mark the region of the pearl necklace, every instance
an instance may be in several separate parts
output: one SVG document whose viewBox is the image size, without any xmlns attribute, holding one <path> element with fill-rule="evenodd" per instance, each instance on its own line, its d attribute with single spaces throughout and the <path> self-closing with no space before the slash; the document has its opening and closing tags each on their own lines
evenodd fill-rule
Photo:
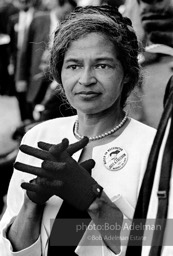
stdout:
<svg viewBox="0 0 173 256">
<path fill-rule="evenodd" d="M 125 115 L 121 122 L 115 127 L 112 129 L 102 134 L 96 136 L 90 137 L 89 136 L 89 141 L 93 141 L 101 139 L 114 133 L 124 125 L 124 124 L 127 120 L 128 116 L 127 112 L 125 112 Z M 74 133 L 75 137 L 79 138 L 77 139 L 81 139 L 85 136 L 83 136 L 78 133 L 79 127 L 79 123 L 78 118 L 75 122 L 74 127 Z"/>
</svg>

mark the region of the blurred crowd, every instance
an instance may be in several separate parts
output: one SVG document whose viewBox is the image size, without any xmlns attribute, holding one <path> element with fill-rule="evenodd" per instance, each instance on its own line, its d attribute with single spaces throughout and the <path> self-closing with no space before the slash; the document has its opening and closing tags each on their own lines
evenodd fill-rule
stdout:
<svg viewBox="0 0 173 256">
<path fill-rule="evenodd" d="M 59 22 L 65 18 L 76 6 L 109 4 L 117 7 L 124 16 L 128 16 L 131 20 L 140 42 L 142 51 L 138 58 L 143 68 L 143 82 L 137 91 L 130 96 L 127 108 L 131 116 L 151 126 L 157 128 L 163 108 L 163 100 L 165 88 L 168 81 L 173 72 L 173 0 L 70 0 L 0 0 L 0 95 L 3 95 L 16 97 L 19 109 L 21 123 L 13 135 L 14 140 L 26 125 L 61 116 L 73 115 L 76 112 L 68 106 L 65 100 L 61 98 L 57 83 L 50 76 L 48 67 L 49 61 L 49 50 L 53 36 L 53 32 Z"/>
<path fill-rule="evenodd" d="M 12 95 L 17 97 L 19 107 L 21 122 L 24 123 L 35 120 L 33 115 L 35 106 L 39 104 L 43 101 L 52 79 L 47 76 L 48 52 L 47 50 L 49 39 L 59 21 L 63 19 L 67 13 L 71 11 L 76 6 L 76 2 L 72 0 L 67 1 L 31 0 L 16 0 L 14 1 L 5 1 L 1 8 L 0 17 L 2 19 L 0 31 L 1 35 L 0 40 L 0 50 L 2 53 L 0 60 L 0 69 L 3 69 L 0 72 L 0 91 L 1 95 Z"/>
</svg>

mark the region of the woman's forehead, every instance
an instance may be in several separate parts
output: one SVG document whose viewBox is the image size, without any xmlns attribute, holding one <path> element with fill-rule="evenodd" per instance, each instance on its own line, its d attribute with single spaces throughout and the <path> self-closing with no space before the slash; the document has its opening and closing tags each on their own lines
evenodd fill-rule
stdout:
<svg viewBox="0 0 173 256">
<path fill-rule="evenodd" d="M 68 48 L 72 47 L 72 46 L 77 44 L 83 46 L 88 45 L 88 44 L 92 46 L 92 45 L 95 46 L 95 44 L 99 44 L 103 46 L 110 45 L 110 43 L 113 47 L 114 45 L 112 38 L 107 35 L 107 33 L 103 31 L 101 32 L 97 31 L 99 32 L 89 32 L 85 34 L 81 35 L 75 39 L 71 41 Z"/>
<path fill-rule="evenodd" d="M 83 37 L 82 37 L 72 42 L 67 50 L 65 55 L 65 59 L 70 58 L 75 58 L 73 59 L 80 57 L 85 56 L 86 59 L 87 57 L 91 59 L 92 57 L 95 58 L 104 58 L 107 56 L 111 56 L 115 57 L 116 51 L 114 44 L 111 42 L 107 36 L 101 33 L 90 33 Z"/>
</svg>

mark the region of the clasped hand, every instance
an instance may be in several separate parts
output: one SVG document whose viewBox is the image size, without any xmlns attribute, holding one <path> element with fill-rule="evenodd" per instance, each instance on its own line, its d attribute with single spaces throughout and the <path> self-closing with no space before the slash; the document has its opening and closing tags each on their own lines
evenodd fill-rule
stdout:
<svg viewBox="0 0 173 256">
<path fill-rule="evenodd" d="M 44 204 L 51 196 L 56 195 L 60 197 L 76 208 L 80 210 L 87 210 L 96 197 L 100 196 L 102 191 L 102 187 L 98 185 L 98 184 L 90 175 L 91 170 L 95 164 L 94 160 L 90 159 L 85 161 L 80 164 L 73 159 L 72 155 L 79 150 L 85 147 L 89 141 L 87 137 L 85 137 L 81 140 L 73 144 L 69 145 L 68 139 L 63 139 L 61 143 L 54 145 L 43 142 L 38 142 L 38 148 L 34 148 L 30 146 L 26 145 L 21 145 L 20 150 L 24 153 L 37 158 L 43 160 L 41 167 L 36 167 L 22 163 L 18 162 L 14 163 L 14 168 L 20 171 L 33 174 L 37 176 L 37 177 L 29 182 L 30 183 L 25 182 L 21 184 L 21 187 L 27 191 L 27 194 L 30 200 L 38 204 Z"/>
</svg>

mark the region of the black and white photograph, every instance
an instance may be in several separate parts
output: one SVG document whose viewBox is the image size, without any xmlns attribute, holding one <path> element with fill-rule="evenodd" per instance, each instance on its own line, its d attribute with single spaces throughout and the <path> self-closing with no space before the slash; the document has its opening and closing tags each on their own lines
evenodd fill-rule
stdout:
<svg viewBox="0 0 173 256">
<path fill-rule="evenodd" d="M 62 255 L 77 256 L 173 256 L 173 71 L 173 0 L 0 0 L 0 169 L 1 173 L 0 194 L 0 256 L 57 256 Z"/>
</svg>

